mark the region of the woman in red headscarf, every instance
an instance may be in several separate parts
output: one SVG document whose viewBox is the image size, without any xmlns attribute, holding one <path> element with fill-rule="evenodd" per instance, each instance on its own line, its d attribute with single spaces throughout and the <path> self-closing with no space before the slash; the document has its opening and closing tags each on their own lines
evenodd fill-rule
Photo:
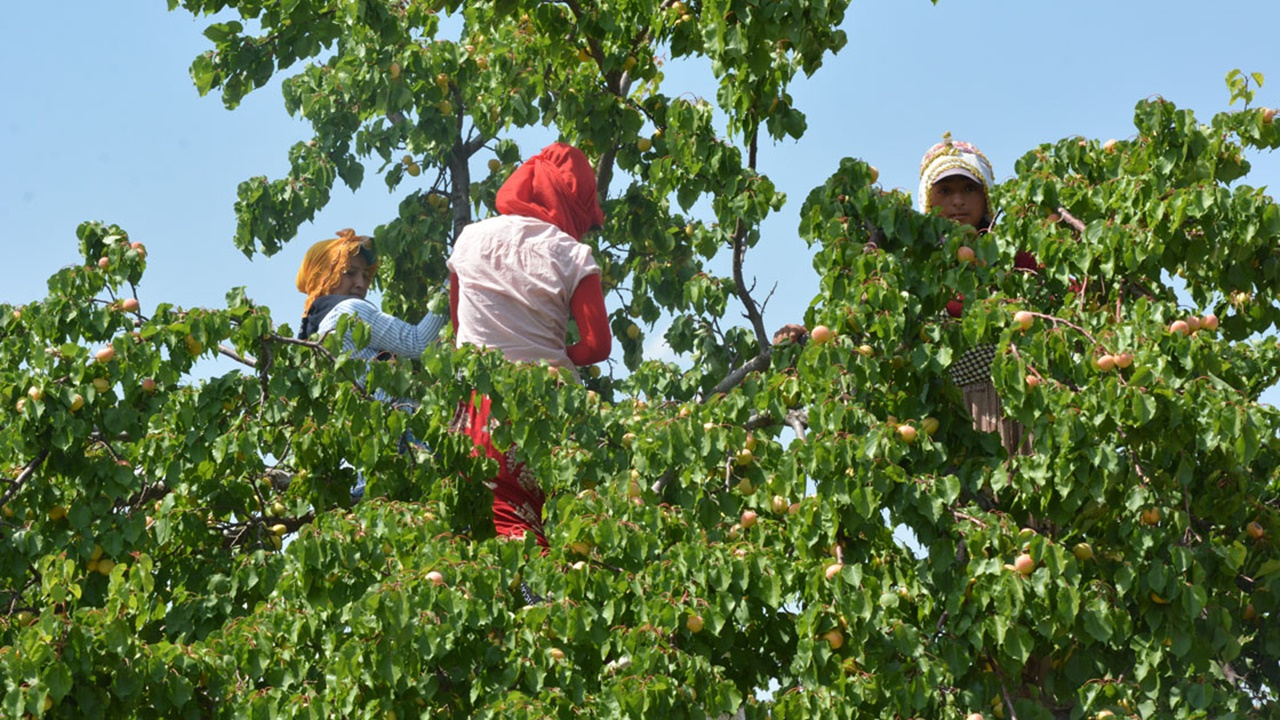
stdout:
<svg viewBox="0 0 1280 720">
<path fill-rule="evenodd" d="M 567 371 L 580 381 L 577 368 L 608 359 L 612 344 L 598 266 L 589 247 L 580 243 L 584 233 L 603 224 L 604 217 L 598 201 L 595 174 L 584 153 L 568 145 L 556 142 L 522 164 L 507 180 L 496 195 L 497 216 L 469 225 L 460 233 L 449 261 L 451 312 L 457 343 L 500 349 L 509 362 L 544 362 Z M 500 465 L 499 475 L 486 483 L 494 492 L 494 520 L 497 534 L 516 538 L 531 530 L 543 546 L 542 508 L 545 498 L 538 482 L 514 457 L 515 448 L 500 454 L 490 441 L 490 399 L 474 396 L 472 403 L 460 408 L 454 424 Z M 580 340 L 571 346 L 565 343 L 569 317 L 576 321 Z"/>
</svg>

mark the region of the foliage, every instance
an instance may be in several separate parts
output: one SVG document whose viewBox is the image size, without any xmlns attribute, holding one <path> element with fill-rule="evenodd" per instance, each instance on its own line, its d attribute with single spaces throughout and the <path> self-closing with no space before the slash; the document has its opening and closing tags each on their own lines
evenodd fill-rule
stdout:
<svg viewBox="0 0 1280 720">
<path fill-rule="evenodd" d="M 1137 104 L 1133 138 L 1111 144 L 1073 137 L 1031 150 L 994 197 L 1004 216 L 980 237 L 878 188 L 867 165 L 850 157 L 803 201 L 801 235 L 815 249 L 816 295 L 805 322 L 833 329 L 833 340 L 771 347 L 741 264 L 784 199 L 754 162 L 759 139 L 802 135 L 805 116 L 789 102 L 787 83 L 842 47 L 844 3 L 824 0 L 568 3 L 355 2 L 170 2 L 198 15 L 232 7 L 244 20 L 210 25 L 214 50 L 193 63 L 194 82 L 234 107 L 248 92 L 301 63 L 283 82 L 286 108 L 313 123 L 315 139 L 292 148 L 290 177 L 241 185 L 236 242 L 246 253 L 275 253 L 325 201 L 337 178 L 356 188 L 370 168 L 405 197 L 399 215 L 377 230 L 387 310 L 411 316 L 427 304 L 413 289 L 439 285 L 453 233 L 489 207 L 496 187 L 523 154 L 512 131 L 547 123 L 598 161 L 609 225 L 593 243 L 618 309 L 612 321 L 628 369 L 572 385 L 542 367 L 510 367 L 494 354 L 445 347 L 369 367 L 340 354 L 338 336 L 306 343 L 236 289 L 218 309 L 132 306 L 147 254 L 118 227 L 86 222 L 78 231 L 84 264 L 56 272 L 43 302 L 0 308 L 0 529 L 0 703 L 6 716 L 169 717 L 636 717 L 958 717 L 981 711 L 997 717 L 1271 717 L 1280 676 L 1280 484 L 1275 411 L 1257 399 L 1276 380 L 1279 207 L 1247 178 L 1246 150 L 1280 146 L 1280 133 L 1239 74 L 1230 90 L 1247 105 L 1204 122 L 1158 97 Z M 500 446 L 513 443 L 548 491 L 548 549 L 493 538 L 483 476 L 493 468 L 447 427 L 454 407 L 475 389 L 494 398 Z M 977 344 L 996 345 L 993 379 L 1008 411 L 1033 433 L 1033 454 L 1008 457 L 996 436 L 974 432 L 946 368 Z M 663 94 L 662 58 L 704 60 L 719 85 L 715 102 Z M 680 366 L 643 358 L 643 328 L 666 314 Z M 194 364 L 221 352 L 249 368 L 195 381 Z M 1032 274 L 1011 269 L 1015 250 L 1033 250 L 1044 267 Z M 370 482 L 365 501 L 352 505 L 348 492 L 358 472 Z M 1177 332 L 1170 325 L 1211 313 L 1220 321 Z M 731 278 L 707 271 L 718 254 L 731 256 Z M 473 178 L 471 161 L 493 154 L 489 175 Z M 415 398 L 413 412 L 392 409 L 381 397 Z M 943 311 L 958 293 L 966 298 L 961 319 Z M 915 535 L 920 553 L 895 538 L 895 526 Z M 1035 313 L 1026 331 L 1011 318 L 1018 309 Z M 402 449 L 406 431 L 430 449 Z M 724 326 L 742 308 L 750 327 Z M 1127 368 L 1095 362 L 1127 354 Z M 1196 306 L 1180 308 L 1175 283 Z"/>
</svg>

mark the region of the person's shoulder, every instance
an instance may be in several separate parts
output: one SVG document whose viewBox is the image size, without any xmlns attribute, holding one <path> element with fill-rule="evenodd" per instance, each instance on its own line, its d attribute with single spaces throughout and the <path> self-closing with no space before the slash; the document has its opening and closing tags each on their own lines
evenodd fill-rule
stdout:
<svg viewBox="0 0 1280 720">
<path fill-rule="evenodd" d="M 544 222 L 533 218 L 516 215 L 495 215 L 473 222 L 465 226 L 459 235 L 459 241 L 464 237 L 486 237 L 505 232 L 509 232 L 512 227 L 519 227 L 529 222 L 536 223 Z"/>
<path fill-rule="evenodd" d="M 484 258 L 495 252 L 520 252 L 538 247 L 538 252 L 553 252 L 563 254 L 580 245 L 578 241 L 553 224 L 539 218 L 517 215 L 499 215 L 468 225 L 455 244 L 455 257 L 480 253 Z"/>
<path fill-rule="evenodd" d="M 358 296 L 350 295 L 330 294 L 317 297 L 312 303 L 307 313 L 315 322 L 321 321 L 336 309 L 341 304 L 350 299 L 360 300 Z"/>
<path fill-rule="evenodd" d="M 474 222 L 464 227 L 455 241 L 452 257 L 457 257 L 472 252 L 484 252 L 484 248 L 502 243 L 513 235 L 520 233 L 520 225 L 512 220 L 519 216 L 506 216 L 498 215 Z"/>
<path fill-rule="evenodd" d="M 366 315 L 379 312 L 378 308 L 366 299 L 352 295 L 328 295 L 316 300 L 317 304 L 323 299 L 329 300 L 329 305 L 323 317 L 319 323 L 319 328 L 321 332 L 333 329 L 340 318 L 346 315 Z"/>
<path fill-rule="evenodd" d="M 524 242 L 541 245 L 562 253 L 577 253 L 579 248 L 590 248 L 554 224 L 541 219 L 517 216 L 520 220 L 515 230 L 520 233 Z"/>
<path fill-rule="evenodd" d="M 333 297 L 336 301 L 331 312 L 335 311 L 344 312 L 349 312 L 366 308 L 370 308 L 377 309 L 375 305 L 367 299 L 354 295 L 336 295 L 328 297 Z"/>
</svg>

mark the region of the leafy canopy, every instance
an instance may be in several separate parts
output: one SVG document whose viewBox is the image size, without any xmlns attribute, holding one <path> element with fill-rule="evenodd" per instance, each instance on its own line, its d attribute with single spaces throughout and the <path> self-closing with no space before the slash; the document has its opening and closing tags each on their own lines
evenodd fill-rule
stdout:
<svg viewBox="0 0 1280 720">
<path fill-rule="evenodd" d="M 197 16 L 230 9 L 241 19 L 208 26 L 213 49 L 191 66 L 195 85 L 231 106 L 280 75 L 287 110 L 311 122 L 315 138 L 291 147 L 289 176 L 240 185 L 235 243 L 248 254 L 276 252 L 327 200 L 337 179 L 357 188 L 371 169 L 405 199 L 377 233 L 386 310 L 408 317 L 426 308 L 457 229 L 489 211 L 496 188 L 526 150 L 511 139 L 519 129 L 546 124 L 597 161 L 609 226 L 592 241 L 616 309 L 611 320 L 627 368 L 570 385 L 541 367 L 510 367 L 494 354 L 439 346 L 418 357 L 367 366 L 340 353 L 338 335 L 309 344 L 239 290 L 219 309 L 184 309 L 136 295 L 147 253 L 116 226 L 87 222 L 77 231 L 85 264 L 57 271 L 42 302 L 0 309 L 0 529 L 0 673 L 4 714 L 104 717 L 636 717 L 959 717 L 1270 717 L 1280 673 L 1280 509 L 1275 411 L 1257 401 L 1280 367 L 1275 336 L 1280 208 L 1248 184 L 1247 151 L 1280 145 L 1271 111 L 1249 106 L 1261 77 L 1227 77 L 1243 108 L 1204 120 L 1157 97 L 1136 105 L 1134 135 L 1114 144 L 1073 137 L 1030 150 L 992 198 L 1004 215 L 984 236 L 912 210 L 907 196 L 879 189 L 867 164 L 849 157 L 803 200 L 800 233 L 816 253 L 808 327 L 828 326 L 832 339 L 771 347 L 743 260 L 762 241 L 761 222 L 786 202 L 756 162 L 758 142 L 803 135 L 805 120 L 786 87 L 844 45 L 844 3 L 810 0 L 574 3 L 170 1 Z M 546 488 L 549 549 L 493 538 L 483 477 L 493 468 L 447 427 L 453 409 L 473 388 L 494 398 L 501 446 L 512 444 Z M 995 345 L 992 378 L 1008 412 L 1033 435 L 1033 454 L 1008 457 L 995 435 L 975 432 L 945 371 L 967 348 Z M 718 86 L 715 101 L 665 94 L 662 59 L 704 59 Z M 644 329 L 665 315 L 678 365 L 643 358 Z M 223 376 L 194 380 L 194 362 L 220 353 L 241 363 Z M 1044 267 L 1032 274 L 1011 268 L 1016 250 L 1032 250 Z M 352 507 L 348 492 L 358 472 L 369 481 L 367 499 Z M 384 396 L 418 399 L 415 412 L 393 411 Z M 943 311 L 958 293 L 966 298 L 961 319 Z M 431 449 L 400 451 L 407 430 Z M 920 552 L 896 540 L 892 527 L 911 531 Z M 729 258 L 727 277 L 708 270 L 719 255 Z M 1033 312 L 1029 330 L 1012 321 L 1017 310 Z M 521 584 L 546 601 L 527 606 Z"/>
</svg>

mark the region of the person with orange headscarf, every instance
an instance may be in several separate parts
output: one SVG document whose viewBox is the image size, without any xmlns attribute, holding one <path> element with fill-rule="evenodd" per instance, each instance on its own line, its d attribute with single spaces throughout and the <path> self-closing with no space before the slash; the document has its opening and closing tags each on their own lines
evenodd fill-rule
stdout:
<svg viewBox="0 0 1280 720">
<path fill-rule="evenodd" d="M 384 358 L 389 354 L 416 358 L 437 338 L 446 321 L 444 317 L 429 312 L 416 326 L 382 312 L 365 298 L 377 268 L 377 261 L 371 246 L 371 237 L 356 235 L 350 228 L 338 232 L 338 237 L 318 242 L 308 249 L 296 278 L 297 289 L 307 295 L 302 323 L 298 334 L 300 338 L 320 337 L 336 329 L 339 319 L 346 315 L 354 315 L 369 325 L 371 332 L 371 342 L 364 348 L 356 349 L 350 335 L 344 339 L 344 349 L 357 357 L 368 360 Z"/>
<path fill-rule="evenodd" d="M 416 359 L 438 337 L 447 319 L 428 312 L 417 325 L 410 324 L 383 312 L 365 298 L 377 268 L 377 261 L 371 246 L 371 237 L 357 236 L 351 228 L 337 232 L 338 237 L 317 242 L 308 249 L 296 278 L 297 290 L 307 295 L 302 322 L 298 334 L 301 339 L 318 338 L 337 329 L 340 318 L 351 314 L 370 327 L 370 341 L 364 348 L 357 348 L 349 332 L 343 339 L 343 351 L 363 360 L 385 360 L 397 355 Z M 356 484 L 351 490 L 351 502 L 358 502 L 365 493 L 365 477 L 358 473 Z M 375 397 L 407 410 L 415 405 L 412 401 L 388 398 L 380 392 Z M 407 432 L 400 442 L 402 452 L 411 446 L 423 447 Z"/>
<path fill-rule="evenodd" d="M 579 242 L 585 233 L 604 224 L 593 167 L 580 149 L 556 142 L 522 164 L 505 182 L 496 195 L 498 215 L 468 226 L 460 233 L 449 261 L 451 315 L 458 343 L 499 349 L 510 362 L 546 363 L 564 369 L 580 382 L 577 368 L 608 359 L 612 342 L 598 266 L 589 247 Z M 500 474 L 486 483 L 494 492 L 494 521 L 497 534 L 516 538 L 533 531 L 540 544 L 546 545 L 542 524 L 543 493 L 538 482 L 522 464 L 515 464 L 515 447 L 503 454 L 495 449 L 488 435 L 491 427 L 489 398 L 473 396 L 472 403 L 460 407 L 453 427 L 473 438 L 479 451 L 499 461 Z M 581 340 L 566 346 L 568 318 L 574 318 Z"/>
</svg>

